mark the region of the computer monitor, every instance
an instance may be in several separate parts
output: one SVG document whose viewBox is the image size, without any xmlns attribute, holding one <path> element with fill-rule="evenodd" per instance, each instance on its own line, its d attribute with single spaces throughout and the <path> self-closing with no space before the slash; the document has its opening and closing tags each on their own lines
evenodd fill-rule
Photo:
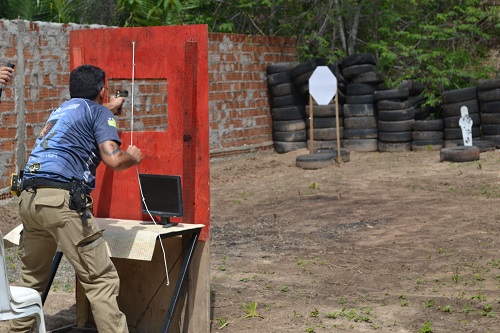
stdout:
<svg viewBox="0 0 500 333">
<path fill-rule="evenodd" d="M 142 203 L 142 213 L 150 215 L 160 217 L 160 221 L 159 223 L 166 227 L 177 225 L 177 223 L 170 222 L 170 217 L 183 217 L 182 189 L 181 184 L 181 177 L 177 175 L 145 174 L 139 174 L 140 189 L 142 193 L 141 197 Z"/>
</svg>

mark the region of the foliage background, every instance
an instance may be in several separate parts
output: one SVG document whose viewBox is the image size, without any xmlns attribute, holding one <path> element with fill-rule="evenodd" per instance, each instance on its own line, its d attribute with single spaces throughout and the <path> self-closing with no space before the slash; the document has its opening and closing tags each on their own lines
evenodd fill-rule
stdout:
<svg viewBox="0 0 500 333">
<path fill-rule="evenodd" d="M 387 88 L 397 87 L 402 80 L 413 79 L 423 84 L 429 105 L 437 104 L 442 91 L 467 87 L 475 84 L 477 79 L 498 76 L 500 69 L 492 60 L 491 55 L 498 54 L 500 33 L 500 12 L 498 7 L 486 5 L 480 0 L 300 0 L 76 0 L 0 0 L 0 18 L 46 21 L 63 23 L 98 24 L 113 26 L 148 26 L 190 24 L 208 24 L 209 31 L 258 35 L 296 36 L 301 61 L 317 57 L 324 57 L 331 63 L 337 62 L 347 55 L 360 52 L 370 52 L 375 54 L 378 60 L 378 68 L 385 76 Z"/>
</svg>

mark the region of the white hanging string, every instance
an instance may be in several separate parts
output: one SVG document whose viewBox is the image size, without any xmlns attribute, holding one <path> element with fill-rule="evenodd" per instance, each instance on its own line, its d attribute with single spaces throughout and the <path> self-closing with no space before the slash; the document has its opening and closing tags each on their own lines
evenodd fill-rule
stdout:
<svg viewBox="0 0 500 333">
<path fill-rule="evenodd" d="M 133 145 L 134 116 L 134 98 L 135 92 L 134 94 L 135 80 L 135 42 L 132 42 L 132 76 L 131 85 L 132 83 L 131 92 L 131 116 L 130 125 L 131 123 L 130 132 L 130 145 Z M 160 235 L 158 235 L 158 239 L 160 243 L 163 254 L 163 258 L 164 262 L 166 277 L 166 285 L 169 286 L 170 284 L 165 250 Z M 140 190 L 141 198 L 145 208 L 149 215 L 152 221 L 155 225 L 157 224 L 149 210 L 146 204 L 142 190 L 139 178 L 139 170 L 137 165 L 136 168 L 136 172 Z"/>
<path fill-rule="evenodd" d="M 135 73 L 135 42 L 132 42 L 132 74 L 131 101 L 131 124 L 130 145 L 133 145 L 133 139 L 134 119 L 134 99 Z"/>
</svg>

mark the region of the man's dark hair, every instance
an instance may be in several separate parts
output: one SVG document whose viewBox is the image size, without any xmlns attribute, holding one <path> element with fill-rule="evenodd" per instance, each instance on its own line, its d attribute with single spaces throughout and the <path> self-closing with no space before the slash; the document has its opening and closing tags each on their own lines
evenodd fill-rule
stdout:
<svg viewBox="0 0 500 333">
<path fill-rule="evenodd" d="M 70 74 L 69 86 L 71 98 L 83 98 L 91 100 L 95 100 L 99 93 L 103 89 L 105 82 L 105 72 L 98 67 L 90 65 L 83 65 L 74 69 Z"/>
</svg>

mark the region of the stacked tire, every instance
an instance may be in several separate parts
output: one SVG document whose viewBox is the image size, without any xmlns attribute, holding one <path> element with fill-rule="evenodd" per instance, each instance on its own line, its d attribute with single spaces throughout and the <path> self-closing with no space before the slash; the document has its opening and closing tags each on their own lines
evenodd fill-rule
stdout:
<svg viewBox="0 0 500 333">
<path fill-rule="evenodd" d="M 489 141 L 494 143 L 496 148 L 500 148 L 500 78 L 488 79 L 479 80 L 477 86 L 477 91 L 481 120 L 481 124 L 482 134 L 481 139 L 485 141 Z"/>
<path fill-rule="evenodd" d="M 443 135 L 444 124 L 442 119 L 431 119 L 427 120 L 415 120 L 413 127 L 412 136 L 412 145 L 411 147 L 413 151 L 440 151 L 444 145 Z"/>
<path fill-rule="evenodd" d="M 326 66 L 326 60 L 321 58 L 314 58 L 293 67 L 290 72 L 293 82 L 297 88 L 299 93 L 303 96 L 307 95 L 309 91 L 309 79 L 312 75 L 317 66 Z"/>
<path fill-rule="evenodd" d="M 459 124 L 461 116 L 461 108 L 465 106 L 468 110 L 468 113 L 472 120 L 472 142 L 481 138 L 481 121 L 477 96 L 477 87 L 468 87 L 459 89 L 446 91 L 442 93 L 442 106 L 444 125 L 444 147 L 451 147 L 463 145 L 463 139 L 462 130 Z"/>
<path fill-rule="evenodd" d="M 374 93 L 378 88 L 379 84 L 383 82 L 383 77 L 376 69 L 376 60 L 374 55 L 370 53 L 360 53 L 346 56 L 341 62 L 341 71 L 343 79 L 347 82 L 344 109 L 344 137 L 343 146 L 349 150 L 365 152 L 378 151 L 378 136 L 377 121 L 374 103 Z"/>
<path fill-rule="evenodd" d="M 324 149 L 337 149 L 338 145 L 337 140 L 337 128 L 336 107 L 334 99 L 329 105 L 317 105 L 317 103 L 313 102 L 312 132 L 313 136 L 313 150 Z M 339 131 L 340 147 L 343 147 L 343 138 L 344 134 L 343 121 L 343 107 L 340 103 L 338 113 L 339 117 L 338 121 L 339 127 Z M 306 116 L 309 120 L 306 120 L 307 134 L 307 145 L 309 148 L 310 142 L 310 130 L 311 132 L 310 123 L 310 106 L 306 105 Z"/>
<path fill-rule="evenodd" d="M 386 152 L 411 151 L 412 147 L 413 129 L 415 121 L 415 109 L 414 107 L 415 99 L 409 99 L 409 90 L 406 88 L 383 90 L 374 92 L 374 99 L 377 105 L 378 119 L 378 131 L 379 129 L 378 145 L 379 151 Z"/>
<path fill-rule="evenodd" d="M 267 81 L 270 99 L 271 111 L 273 123 L 273 138 L 274 148 L 277 153 L 285 153 L 299 149 L 306 148 L 307 132 L 306 134 L 305 105 L 304 98 L 299 93 L 293 81 L 291 74 L 292 64 L 286 63 L 281 64 L 269 65 L 267 68 Z"/>
</svg>

